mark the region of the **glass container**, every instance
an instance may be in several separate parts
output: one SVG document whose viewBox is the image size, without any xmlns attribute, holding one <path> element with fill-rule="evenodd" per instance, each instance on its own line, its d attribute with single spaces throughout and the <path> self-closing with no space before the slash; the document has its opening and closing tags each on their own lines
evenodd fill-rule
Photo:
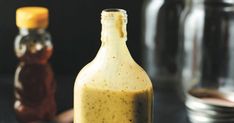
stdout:
<svg viewBox="0 0 234 123">
<path fill-rule="evenodd" d="M 192 0 L 191 8 L 185 11 L 185 16 L 182 20 L 181 27 L 181 37 L 183 50 L 182 55 L 183 60 L 182 65 L 182 77 L 183 85 L 186 97 L 186 104 L 191 122 L 198 123 L 233 123 L 234 121 L 234 49 L 234 1 L 230 0 Z"/>
</svg>

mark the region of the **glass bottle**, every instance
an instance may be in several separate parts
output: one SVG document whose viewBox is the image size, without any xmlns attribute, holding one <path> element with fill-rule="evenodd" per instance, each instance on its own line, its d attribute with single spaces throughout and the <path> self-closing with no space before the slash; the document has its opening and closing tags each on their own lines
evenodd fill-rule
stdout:
<svg viewBox="0 0 234 123">
<path fill-rule="evenodd" d="M 101 18 L 102 28 L 101 38 L 102 44 L 99 50 L 95 59 L 83 68 L 78 75 L 75 83 L 74 92 L 74 123 L 100 123 L 104 122 L 109 123 L 152 123 L 152 113 L 153 91 L 151 82 L 149 78 L 142 68 L 134 61 L 129 52 L 126 44 L 127 36 L 126 28 L 127 20 L 127 15 L 125 10 L 119 9 L 107 9 L 102 11 L 102 20 Z"/>
<path fill-rule="evenodd" d="M 189 114 L 190 120 L 195 123 L 208 123 L 212 122 L 223 123 L 230 123 L 234 122 L 234 75 L 233 77 L 234 69 L 234 34 L 234 1 L 222 0 L 192 0 L 192 5 L 190 9 L 187 13 L 183 21 L 181 26 L 182 30 L 183 50 L 183 65 L 182 74 L 186 99 L 186 104 Z"/>
<path fill-rule="evenodd" d="M 143 33 L 142 50 L 142 60 L 143 66 L 150 77 L 153 83 L 154 87 L 157 91 L 157 95 L 154 102 L 155 102 L 156 108 L 154 109 L 155 115 L 160 114 L 170 117 L 169 121 L 177 121 L 182 120 L 186 122 L 188 120 L 182 115 L 175 115 L 171 116 L 170 112 L 166 112 L 156 107 L 166 107 L 170 108 L 176 112 L 186 112 L 182 107 L 184 107 L 183 102 L 181 98 L 183 94 L 181 82 L 180 71 L 178 65 L 180 63 L 178 58 L 179 54 L 179 44 L 181 43 L 179 39 L 179 29 L 180 17 L 184 8 L 186 0 L 145 0 L 145 4 L 143 10 L 143 30 L 142 35 Z M 154 122 L 156 123 L 165 121 L 164 117 L 160 117 L 154 116 Z M 175 103 L 170 103 L 173 101 Z"/>
<path fill-rule="evenodd" d="M 183 0 L 147 0 L 145 4 L 144 11 L 144 21 L 143 44 L 143 63 L 144 67 L 153 81 L 153 83 L 159 83 L 162 85 L 168 85 L 169 82 L 172 85 L 176 84 L 180 82 L 179 77 L 179 71 L 177 65 L 178 59 L 179 37 L 178 39 L 179 33 L 179 26 L 180 16 L 182 11 L 184 7 L 185 1 Z"/>
<path fill-rule="evenodd" d="M 15 52 L 20 61 L 20 63 L 16 71 L 15 76 L 14 91 L 15 89 L 15 100 L 14 107 L 17 117 L 21 122 L 26 123 L 37 121 L 51 120 L 54 116 L 56 112 L 55 91 L 55 82 L 53 72 L 47 60 L 51 57 L 53 48 L 50 34 L 46 30 L 48 23 L 48 9 L 41 7 L 23 7 L 16 10 L 16 24 L 19 29 L 19 33 L 16 37 L 15 42 Z"/>
</svg>

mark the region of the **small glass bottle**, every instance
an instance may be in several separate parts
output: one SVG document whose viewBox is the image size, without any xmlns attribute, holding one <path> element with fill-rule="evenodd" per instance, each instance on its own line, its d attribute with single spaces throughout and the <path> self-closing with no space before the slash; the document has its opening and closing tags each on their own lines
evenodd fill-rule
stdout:
<svg viewBox="0 0 234 123">
<path fill-rule="evenodd" d="M 16 55 L 19 59 L 20 63 L 17 69 L 16 69 L 14 86 L 15 94 L 15 100 L 14 107 L 16 115 L 20 122 L 27 123 L 38 121 L 45 121 L 50 120 L 54 117 L 56 112 L 55 91 L 55 82 L 53 72 L 48 62 L 48 60 L 52 54 L 53 47 L 50 34 L 46 30 L 48 23 L 48 9 L 41 7 L 23 7 L 16 10 L 16 23 L 19 29 L 19 33 L 15 40 L 15 49 Z"/>
<path fill-rule="evenodd" d="M 117 9 L 107 9 L 102 12 L 101 24 L 102 22 L 102 29 L 101 38 L 102 44 L 97 55 L 94 60 L 87 65 L 82 69 L 78 75 L 75 83 L 74 92 L 74 123 L 142 123 L 152 123 L 153 90 L 151 82 L 149 78 L 145 72 L 133 59 L 130 54 L 126 44 L 127 36 L 126 28 L 127 20 L 127 15 L 125 10 Z"/>
</svg>

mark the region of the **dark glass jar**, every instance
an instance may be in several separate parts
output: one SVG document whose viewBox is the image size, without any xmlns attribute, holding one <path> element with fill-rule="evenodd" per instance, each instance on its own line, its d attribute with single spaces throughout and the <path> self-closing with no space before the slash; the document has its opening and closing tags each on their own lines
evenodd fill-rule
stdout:
<svg viewBox="0 0 234 123">
<path fill-rule="evenodd" d="M 185 112 L 183 102 L 180 97 L 182 92 L 181 89 L 180 72 L 177 65 L 179 52 L 178 50 L 180 42 L 178 38 L 179 36 L 179 26 L 181 13 L 184 8 L 185 4 L 185 0 L 146 0 L 143 11 L 143 15 L 144 20 L 143 29 L 142 56 L 143 66 L 153 82 L 154 88 L 156 91 L 154 101 L 155 102 L 154 107 L 154 122 L 156 123 L 161 122 L 165 122 L 165 119 L 163 119 L 157 114 L 162 114 L 166 117 L 170 117 L 170 119 L 166 120 L 168 122 L 188 122 L 184 115 L 173 115 L 169 112 L 165 112 L 165 110 L 158 107 L 166 107 L 172 111 L 170 112 L 182 112 L 179 114 L 183 114 Z"/>
<path fill-rule="evenodd" d="M 184 87 L 186 98 L 186 104 L 189 114 L 191 121 L 195 123 L 208 123 L 212 122 L 219 123 L 233 123 L 234 121 L 233 114 L 234 116 L 234 0 L 192 0 L 192 4 L 191 8 L 187 12 L 181 24 L 182 35 L 183 45 L 183 62 L 182 75 Z"/>
<path fill-rule="evenodd" d="M 177 64 L 178 60 L 178 46 L 179 42 L 178 38 L 179 34 L 179 26 L 180 16 L 185 4 L 184 0 L 148 0 L 145 5 L 144 12 L 144 26 L 143 52 L 143 65 L 146 70 L 150 76 L 154 83 L 166 83 L 164 84 L 179 82 L 178 74 L 179 76 Z"/>
</svg>

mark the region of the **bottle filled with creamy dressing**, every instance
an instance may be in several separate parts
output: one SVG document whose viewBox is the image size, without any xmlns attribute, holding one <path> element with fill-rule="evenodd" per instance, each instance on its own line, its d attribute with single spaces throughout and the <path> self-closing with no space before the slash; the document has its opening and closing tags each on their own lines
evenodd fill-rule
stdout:
<svg viewBox="0 0 234 123">
<path fill-rule="evenodd" d="M 94 60 L 87 65 L 82 69 L 78 75 L 75 83 L 74 92 L 74 123 L 152 123 L 153 92 L 151 81 L 146 73 L 133 59 L 130 54 L 126 44 L 127 36 L 126 28 L 127 20 L 127 15 L 125 10 L 119 9 L 107 9 L 102 11 L 101 18 L 102 28 L 101 39 L 102 43 L 100 48 Z"/>
</svg>

